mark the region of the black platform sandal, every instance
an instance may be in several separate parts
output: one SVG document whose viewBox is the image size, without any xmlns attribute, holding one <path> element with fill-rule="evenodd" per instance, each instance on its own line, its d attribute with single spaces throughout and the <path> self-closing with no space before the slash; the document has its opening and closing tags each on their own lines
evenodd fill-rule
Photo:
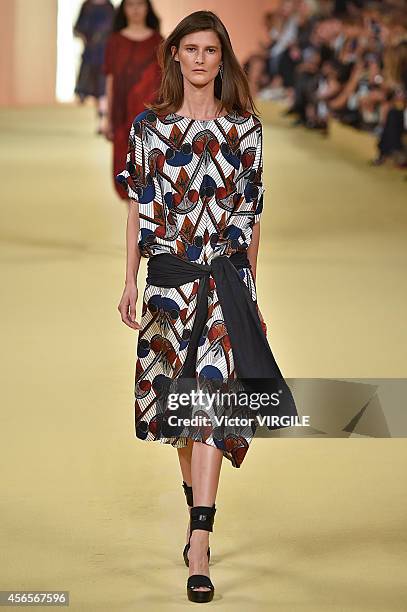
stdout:
<svg viewBox="0 0 407 612">
<path fill-rule="evenodd" d="M 186 498 L 187 504 L 190 508 L 193 506 L 193 491 L 192 486 L 188 486 L 183 480 L 183 487 Z M 185 546 L 183 550 L 183 558 L 186 566 L 189 567 L 188 550 L 189 552 L 190 544 L 188 541 Z M 210 547 L 208 547 L 207 556 L 208 554 L 208 562 L 210 559 Z M 215 508 L 215 503 L 212 507 Z"/>
<path fill-rule="evenodd" d="M 200 603 L 208 602 L 212 601 L 214 594 L 214 586 L 209 577 L 204 575 L 195 574 L 190 576 L 187 581 L 187 593 L 189 601 Z M 192 532 L 196 529 L 200 529 L 212 532 L 213 530 L 214 517 L 216 512 L 215 503 L 212 507 L 198 506 L 191 507 L 191 527 L 189 541 L 189 545 Z M 200 587 L 206 587 L 211 590 L 199 591 L 195 589 Z"/>
</svg>

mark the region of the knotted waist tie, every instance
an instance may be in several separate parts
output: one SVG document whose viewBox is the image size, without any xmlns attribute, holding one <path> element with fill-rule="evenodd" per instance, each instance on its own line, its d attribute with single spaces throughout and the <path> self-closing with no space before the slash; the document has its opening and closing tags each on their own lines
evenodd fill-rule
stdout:
<svg viewBox="0 0 407 612">
<path fill-rule="evenodd" d="M 199 279 L 196 312 L 184 364 L 180 374 L 181 378 L 196 378 L 196 363 L 198 346 L 208 317 L 208 304 L 209 282 L 211 274 L 214 279 L 218 296 L 231 345 L 236 373 L 247 393 L 278 393 L 279 405 L 260 407 L 257 412 L 261 415 L 298 416 L 293 396 L 278 367 L 262 327 L 256 306 L 247 287 L 239 274 L 238 269 L 251 268 L 246 252 L 237 252 L 230 256 L 218 256 L 213 258 L 210 264 L 200 264 L 188 261 L 170 253 L 154 255 L 148 259 L 148 268 L 147 283 L 154 286 L 173 288 Z M 269 429 L 281 428 L 281 425 L 272 426 L 267 425 Z"/>
</svg>

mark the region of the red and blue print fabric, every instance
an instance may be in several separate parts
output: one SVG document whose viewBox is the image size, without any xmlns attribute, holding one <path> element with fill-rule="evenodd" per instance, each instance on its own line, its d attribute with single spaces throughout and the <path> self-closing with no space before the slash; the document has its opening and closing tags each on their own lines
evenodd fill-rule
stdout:
<svg viewBox="0 0 407 612">
<path fill-rule="evenodd" d="M 136 116 L 130 129 L 126 168 L 115 179 L 125 188 L 131 201 L 137 202 L 140 220 L 139 245 L 141 256 L 148 258 L 166 252 L 196 263 L 209 264 L 215 257 L 245 251 L 250 244 L 254 224 L 260 220 L 263 208 L 263 143 L 262 124 L 256 116 L 248 112 L 242 114 L 235 112 L 209 120 L 198 120 L 176 114 L 159 115 L 147 109 Z M 166 288 L 146 284 L 143 297 L 141 325 L 138 340 L 135 379 L 135 431 L 138 438 L 148 441 L 154 439 L 180 448 L 188 443 L 184 437 L 163 437 L 156 396 L 163 379 L 176 378 L 183 365 L 194 320 L 199 280 L 176 287 Z M 232 350 L 214 280 L 211 276 L 207 320 L 196 359 L 196 377 L 230 380 L 236 377 Z M 240 467 L 254 433 L 252 427 L 242 428 L 239 436 L 231 435 L 220 441 L 210 437 L 204 441 L 221 448 L 234 467 Z M 254 278 L 249 268 L 243 268 L 239 272 L 253 301 L 257 300 Z"/>
</svg>

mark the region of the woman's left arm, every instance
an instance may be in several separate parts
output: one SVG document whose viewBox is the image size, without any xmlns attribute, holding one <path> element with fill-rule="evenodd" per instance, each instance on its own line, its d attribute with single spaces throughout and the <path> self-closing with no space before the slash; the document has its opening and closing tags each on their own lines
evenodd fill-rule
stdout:
<svg viewBox="0 0 407 612">
<path fill-rule="evenodd" d="M 253 277 L 256 282 L 256 272 L 258 251 L 259 247 L 260 235 L 260 221 L 253 225 L 251 241 L 247 249 L 247 256 L 250 263 Z"/>
<path fill-rule="evenodd" d="M 252 238 L 248 248 L 247 249 L 247 256 L 250 264 L 253 277 L 256 285 L 256 275 L 257 259 L 260 237 L 260 220 L 254 224 L 252 234 Z M 267 335 L 267 327 L 260 310 L 256 301 L 256 306 L 264 333 Z"/>
<path fill-rule="evenodd" d="M 253 195 L 252 209 L 254 214 L 251 238 L 247 251 L 247 257 L 249 261 L 253 278 L 256 286 L 256 276 L 257 260 L 260 238 L 260 221 L 263 209 L 263 199 L 265 188 L 263 182 L 263 131 L 262 124 L 259 123 L 257 134 L 257 140 L 255 150 L 255 157 L 252 170 L 253 174 L 251 178 Z M 267 332 L 265 322 L 256 301 L 256 307 L 265 335 Z"/>
</svg>

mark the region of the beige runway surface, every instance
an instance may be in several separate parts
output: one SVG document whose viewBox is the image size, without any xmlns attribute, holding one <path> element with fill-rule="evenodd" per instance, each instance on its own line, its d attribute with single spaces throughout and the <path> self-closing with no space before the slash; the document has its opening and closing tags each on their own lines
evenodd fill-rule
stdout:
<svg viewBox="0 0 407 612">
<path fill-rule="evenodd" d="M 125 277 L 125 206 L 114 194 L 110 172 L 111 145 L 93 133 L 93 109 L 69 107 L 0 110 L 1 208 L 1 269 L 2 407 L 0 412 L 2 485 L 0 500 L 0 590 L 69 590 L 71 610 L 113 612 L 178 610 L 193 606 L 186 598 L 187 571 L 182 560 L 187 514 L 176 452 L 172 447 L 135 440 L 133 430 L 133 392 L 137 334 L 122 323 L 117 308 Z M 405 318 L 407 291 L 407 188 L 402 173 L 385 168 L 370 169 L 360 154 L 346 155 L 342 147 L 276 119 L 265 123 L 264 179 L 266 188 L 258 272 L 259 305 L 268 324 L 270 344 L 285 377 L 402 377 L 407 375 L 407 329 Z M 406 563 L 407 559 L 406 478 L 407 445 L 405 439 L 342 439 L 255 439 L 240 470 L 223 462 L 214 531 L 211 537 L 211 575 L 216 591 L 211 606 L 223 611 L 329 612 L 403 611 L 407 609 Z M 142 290 L 146 271 L 144 261 L 138 289 Z"/>
</svg>

